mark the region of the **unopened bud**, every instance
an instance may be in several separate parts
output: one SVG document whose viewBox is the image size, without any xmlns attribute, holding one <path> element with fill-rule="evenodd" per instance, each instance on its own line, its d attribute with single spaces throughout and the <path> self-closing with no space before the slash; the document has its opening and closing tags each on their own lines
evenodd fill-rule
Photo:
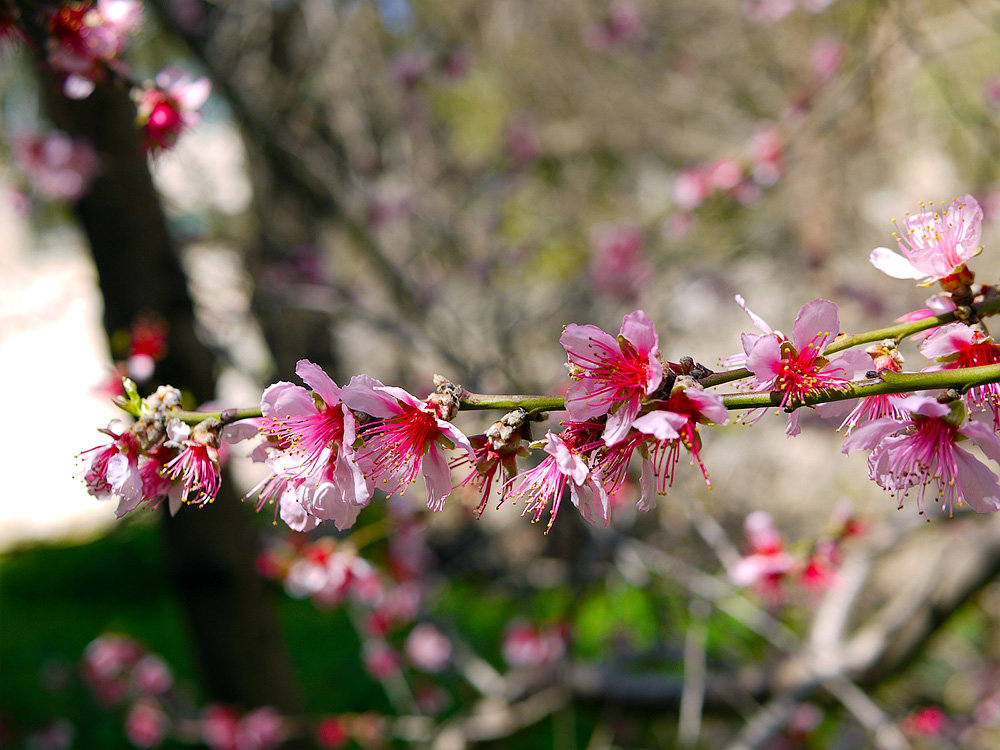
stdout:
<svg viewBox="0 0 1000 750">
<path fill-rule="evenodd" d="M 144 401 L 145 406 L 152 411 L 164 411 L 179 407 L 181 404 L 181 392 L 173 386 L 166 385 L 164 386 L 159 386 L 153 394 L 147 397 Z"/>
<path fill-rule="evenodd" d="M 436 392 L 430 395 L 425 402 L 435 411 L 440 418 L 446 421 L 452 421 L 459 411 L 461 396 L 463 390 L 461 386 L 452 383 L 442 376 L 435 374 L 434 381 Z"/>
<path fill-rule="evenodd" d="M 505 450 L 516 450 L 520 443 L 524 428 L 528 421 L 528 412 L 521 407 L 505 414 L 500 420 L 493 423 L 485 434 L 491 448 L 498 452 Z"/>
<path fill-rule="evenodd" d="M 221 444 L 221 432 L 224 425 L 219 419 L 213 417 L 205 420 L 194 426 L 191 431 L 191 440 L 208 447 L 218 449 Z"/>
<path fill-rule="evenodd" d="M 130 430 L 137 439 L 140 448 L 145 452 L 149 452 L 161 442 L 166 436 L 166 424 L 162 414 L 150 414 L 142 417 L 131 426 Z"/>
</svg>

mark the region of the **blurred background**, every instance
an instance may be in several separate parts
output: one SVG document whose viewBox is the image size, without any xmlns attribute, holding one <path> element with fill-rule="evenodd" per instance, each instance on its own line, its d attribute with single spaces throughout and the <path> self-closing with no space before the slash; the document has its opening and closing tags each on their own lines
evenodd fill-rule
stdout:
<svg viewBox="0 0 1000 750">
<path fill-rule="evenodd" d="M 988 517 L 921 517 L 868 482 L 864 456 L 843 457 L 834 426 L 808 414 L 801 437 L 786 439 L 783 417 L 702 431 L 711 487 L 682 461 L 672 491 L 643 516 L 626 486 L 609 529 L 589 528 L 566 506 L 548 536 L 509 505 L 474 519 L 477 492 L 460 487 L 432 518 L 419 494 L 373 502 L 349 533 L 296 534 L 239 498 L 263 477 L 237 446 L 230 462 L 229 494 L 209 509 L 136 513 L 121 521 L 84 491 L 79 452 L 104 442 L 97 429 L 116 416 L 109 400 L 120 374 L 185 388 L 193 401 L 251 407 L 267 383 L 292 379 L 298 358 L 320 363 L 340 384 L 360 372 L 426 395 L 436 372 L 479 393 L 558 393 L 568 385 L 558 335 L 570 321 L 617 332 L 624 314 L 642 308 L 658 326 L 661 352 L 673 362 L 686 354 L 716 370 L 751 324 L 732 300 L 737 292 L 771 325 L 788 331 L 800 306 L 819 296 L 838 302 L 844 331 L 876 329 L 921 306 L 929 291 L 884 277 L 867 263 L 871 249 L 891 243 L 892 219 L 971 192 L 985 209 L 984 252 L 971 265 L 985 284 L 998 277 L 996 214 L 1000 207 L 1000 4 L 994 0 L 882 1 L 253 0 L 241 2 L 147 1 L 144 26 L 124 56 L 138 81 L 174 64 L 213 83 L 200 123 L 149 162 L 135 146 L 128 93 L 109 79 L 85 102 L 66 101 L 16 38 L 0 39 L 0 374 L 8 420 L 0 444 L 6 470 L 0 512 L 0 745 L 39 747 L 470 747 L 996 747 L 1000 742 L 1000 526 Z M 45 172 L 24 144 L 61 130 L 94 155 Z M 499 415 L 466 413 L 457 422 L 467 435 L 483 431 Z"/>
</svg>

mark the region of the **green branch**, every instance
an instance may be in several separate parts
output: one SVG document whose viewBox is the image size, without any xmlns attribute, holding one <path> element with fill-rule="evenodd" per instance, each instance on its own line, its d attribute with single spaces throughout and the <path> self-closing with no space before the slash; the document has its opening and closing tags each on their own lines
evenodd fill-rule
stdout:
<svg viewBox="0 0 1000 750">
<path fill-rule="evenodd" d="M 899 373 L 883 371 L 878 382 L 864 381 L 849 385 L 842 390 L 828 390 L 809 397 L 802 403 L 793 404 L 795 408 L 870 396 L 894 394 L 930 390 L 953 388 L 963 392 L 973 387 L 989 383 L 1000 382 L 1000 364 L 952 370 L 920 373 Z M 748 409 L 779 406 L 784 394 L 778 390 L 764 393 L 726 394 L 722 396 L 725 406 L 730 409 Z"/>
</svg>

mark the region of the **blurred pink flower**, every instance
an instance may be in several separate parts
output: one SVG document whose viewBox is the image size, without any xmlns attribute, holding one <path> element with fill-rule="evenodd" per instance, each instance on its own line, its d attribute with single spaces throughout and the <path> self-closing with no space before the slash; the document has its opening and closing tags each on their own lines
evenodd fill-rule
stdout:
<svg viewBox="0 0 1000 750">
<path fill-rule="evenodd" d="M 637 6 L 632 0 L 613 0 L 608 10 L 607 16 L 604 20 L 589 27 L 584 36 L 585 43 L 593 50 L 601 52 L 607 51 L 615 46 L 627 44 L 637 37 L 641 28 L 642 19 Z"/>
<path fill-rule="evenodd" d="M 209 97 L 211 85 L 207 77 L 193 80 L 185 73 L 173 68 L 167 68 L 156 76 L 155 84 L 149 84 L 136 94 L 137 102 L 137 119 L 139 126 L 143 128 L 147 150 L 153 154 L 173 147 L 184 130 L 197 124 L 200 120 L 199 110 Z"/>
<path fill-rule="evenodd" d="M 439 673 L 446 668 L 451 658 L 452 650 L 451 641 L 434 626 L 428 623 L 422 623 L 413 628 L 405 641 L 405 653 L 412 664 L 423 671 L 434 673 Z"/>
<path fill-rule="evenodd" d="M 636 227 L 621 225 L 599 227 L 592 232 L 591 242 L 594 252 L 590 267 L 590 280 L 592 288 L 597 292 L 614 296 L 625 302 L 631 302 L 636 299 L 652 273 L 652 266 L 642 253 L 644 238 L 643 232 Z"/>
<path fill-rule="evenodd" d="M 18 166 L 32 188 L 37 194 L 48 200 L 74 201 L 86 194 L 100 170 L 100 163 L 96 153 L 88 141 L 82 138 L 73 138 L 61 132 L 55 132 L 45 135 L 28 135 L 16 136 L 13 140 L 13 148 Z"/>
<path fill-rule="evenodd" d="M 711 192 L 710 186 L 704 169 L 700 167 L 691 167 L 679 173 L 674 180 L 672 190 L 673 200 L 677 207 L 683 211 L 691 211 L 699 207 L 707 198 Z"/>
<path fill-rule="evenodd" d="M 151 748 L 156 747 L 163 743 L 166 738 L 170 723 L 168 717 L 161 709 L 156 701 L 145 699 L 136 702 L 130 708 L 125 719 L 125 733 L 128 740 L 133 746 L 141 748 Z"/>
<path fill-rule="evenodd" d="M 810 55 L 810 62 L 813 72 L 820 83 L 825 83 L 832 79 L 843 63 L 844 51 L 843 44 L 837 39 L 830 37 L 820 38 L 814 45 Z"/>
<path fill-rule="evenodd" d="M 566 654 L 566 635 L 559 627 L 543 629 L 526 623 L 514 623 L 508 627 L 503 640 L 502 649 L 503 656 L 508 665 L 514 668 L 529 669 L 536 669 L 553 665 Z"/>
</svg>

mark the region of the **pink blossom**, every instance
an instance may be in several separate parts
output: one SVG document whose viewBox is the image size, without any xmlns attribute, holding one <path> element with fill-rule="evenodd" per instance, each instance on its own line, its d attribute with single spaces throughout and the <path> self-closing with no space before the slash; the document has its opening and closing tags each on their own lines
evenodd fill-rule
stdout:
<svg viewBox="0 0 1000 750">
<path fill-rule="evenodd" d="M 550 431 L 546 434 L 544 450 L 550 455 L 534 468 L 519 475 L 507 483 L 510 487 L 506 495 L 514 504 L 523 499 L 526 505 L 521 515 L 532 514 L 532 522 L 539 521 L 546 507 L 551 507 L 546 533 L 550 530 L 558 512 L 564 491 L 568 484 L 572 501 L 586 521 L 592 524 L 599 520 L 607 527 L 610 519 L 610 505 L 607 493 L 599 477 L 593 476 L 584 457 L 570 446 L 561 436 Z"/>
<path fill-rule="evenodd" d="M 987 466 L 958 444 L 960 440 L 969 440 L 979 446 L 990 460 L 1000 463 L 1000 441 L 991 429 L 978 422 L 965 422 L 965 411 L 960 401 L 948 406 L 931 397 L 914 395 L 900 401 L 899 405 L 908 415 L 903 421 L 887 418 L 865 423 L 844 441 L 843 452 L 848 454 L 856 450 L 872 450 L 868 461 L 870 478 L 898 498 L 900 508 L 912 488 L 917 487 L 917 506 L 920 513 L 925 514 L 924 501 L 928 488 L 934 482 L 942 509 L 951 515 L 957 505 L 966 504 L 978 513 L 1000 510 L 1000 486 L 995 475 Z"/>
<path fill-rule="evenodd" d="M 638 8 L 632 0 L 615 0 L 611 4 L 607 17 L 601 22 L 590 27 L 585 36 L 585 40 L 588 46 L 597 51 L 606 51 L 615 46 L 625 44 L 635 39 L 641 28 L 641 18 Z"/>
<path fill-rule="evenodd" d="M 468 456 L 463 455 L 451 463 L 451 468 L 469 464 L 474 469 L 458 486 L 463 486 L 470 483 L 479 489 L 482 499 L 476 510 L 477 516 L 481 516 L 488 500 L 493 481 L 500 470 L 507 480 L 517 475 L 516 456 L 528 456 L 529 451 L 522 443 L 522 437 L 527 436 L 527 412 L 521 409 L 510 412 L 491 426 L 486 433 L 468 438 L 474 450 L 474 460 L 469 460 Z M 504 498 L 503 492 L 508 485 L 504 484 L 501 489 L 500 503 Z"/>
<path fill-rule="evenodd" d="M 928 706 L 912 713 L 905 717 L 901 723 L 901 727 L 904 732 L 912 736 L 938 736 L 943 732 L 948 718 L 942 708 L 935 706 Z"/>
<path fill-rule="evenodd" d="M 284 381 L 268 386 L 262 395 L 261 408 L 263 416 L 262 431 L 276 446 L 267 462 L 274 474 L 254 489 L 260 493 L 261 503 L 280 499 L 280 515 L 291 527 L 301 531 L 315 526 L 313 519 L 333 521 L 341 531 L 353 525 L 359 512 L 371 499 L 373 487 L 358 464 L 353 445 L 356 439 L 356 421 L 350 409 L 341 401 L 342 390 L 320 367 L 304 359 L 297 363 L 296 372 L 313 392 Z"/>
<path fill-rule="evenodd" d="M 427 490 L 428 508 L 439 512 L 452 489 L 451 474 L 442 447 L 457 447 L 467 452 L 470 461 L 475 461 L 475 453 L 467 437 L 443 417 L 452 415 L 433 397 L 422 401 L 401 388 L 388 386 L 366 375 L 354 376 L 342 393 L 342 399 L 350 408 L 373 416 L 377 420 L 364 426 L 359 432 L 365 444 L 359 456 L 368 477 L 395 484 L 390 493 L 401 492 L 422 473 Z"/>
<path fill-rule="evenodd" d="M 236 750 L 270 750 L 282 744 L 287 737 L 288 733 L 285 720 L 274 707 L 264 706 L 253 710 L 245 715 L 239 722 L 236 729 L 235 742 Z"/>
<path fill-rule="evenodd" d="M 202 737 L 203 742 L 212 750 L 235 750 L 236 742 L 239 720 L 236 711 L 230 707 L 217 704 L 211 704 L 204 710 L 201 721 Z"/>
<path fill-rule="evenodd" d="M 46 20 L 48 62 L 54 69 L 67 75 L 64 92 L 72 98 L 84 98 L 92 92 L 94 84 L 104 76 L 103 65 L 114 63 L 125 47 L 129 37 L 140 29 L 143 21 L 141 4 L 135 0 L 100 0 L 96 3 L 73 2 L 64 4 L 56 11 L 50 13 Z"/>
<path fill-rule="evenodd" d="M 821 83 L 825 83 L 832 79 L 843 62 L 844 52 L 844 46 L 838 39 L 826 37 L 817 41 L 813 46 L 810 57 L 811 66 L 815 75 Z"/>
<path fill-rule="evenodd" d="M 542 629 L 526 623 L 515 623 L 507 629 L 502 646 L 503 657 L 507 664 L 514 668 L 536 669 L 552 665 L 564 657 L 566 648 L 565 635 L 559 628 L 550 628 Z"/>
<path fill-rule="evenodd" d="M 328 717 L 319 722 L 316 729 L 316 742 L 320 747 L 337 749 L 344 746 L 350 738 L 346 723 L 342 720 L 335 717 Z"/>
<path fill-rule="evenodd" d="M 896 404 L 906 396 L 898 394 L 882 394 L 861 398 L 843 420 L 838 429 L 848 435 L 862 423 L 887 417 L 902 419 L 904 414 Z M 870 346 L 864 351 L 872 357 L 871 370 L 878 372 L 885 370 L 901 373 L 903 360 L 893 341 Z M 850 406 L 851 400 L 817 405 L 817 413 L 824 417 L 842 415 L 844 407 Z"/>
<path fill-rule="evenodd" d="M 711 190 L 706 173 L 701 167 L 691 167 L 678 174 L 674 181 L 672 190 L 673 200 L 677 207 L 683 211 L 691 211 L 699 207 L 710 195 Z"/>
<path fill-rule="evenodd" d="M 442 672 L 447 666 L 451 658 L 452 650 L 451 641 L 433 625 L 426 623 L 422 623 L 413 628 L 405 642 L 405 652 L 411 663 L 418 668 L 424 671 L 434 673 Z"/>
<path fill-rule="evenodd" d="M 639 413 L 643 399 L 656 391 L 663 382 L 664 368 L 659 360 L 658 337 L 651 320 L 640 310 L 625 316 L 617 339 L 595 326 L 570 324 L 566 326 L 560 340 L 568 356 L 570 372 L 575 381 L 567 390 L 566 407 L 572 421 L 582 421 L 608 414 L 604 435 L 605 442 L 610 446 L 625 437 L 633 421 Z"/>
<path fill-rule="evenodd" d="M 852 349 L 831 360 L 823 356 L 827 347 L 839 333 L 839 316 L 836 304 L 827 300 L 818 299 L 806 304 L 800 311 L 795 322 L 791 339 L 776 331 L 759 336 L 743 336 L 747 369 L 754 373 L 759 391 L 777 391 L 783 393 L 779 407 L 796 408 L 810 396 L 824 391 L 845 389 L 858 371 L 864 374 L 871 366 L 871 359 L 862 352 Z M 798 412 L 792 412 L 786 432 L 790 436 L 798 435 Z M 766 329 L 768 325 L 747 310 L 758 326 Z"/>
<path fill-rule="evenodd" d="M 752 586 L 774 603 L 780 602 L 782 595 L 782 584 L 786 577 L 797 565 L 797 559 L 785 551 L 784 543 L 773 524 L 772 516 L 764 511 L 756 511 L 747 516 L 744 525 L 745 532 L 751 547 L 751 553 L 739 559 L 729 570 L 730 579 L 738 586 Z"/>
<path fill-rule="evenodd" d="M 200 121 L 199 110 L 208 98 L 210 91 L 210 83 L 206 77 L 192 81 L 188 75 L 171 67 L 157 75 L 155 85 L 147 85 L 137 96 L 137 121 L 144 132 L 147 149 L 150 153 L 172 148 L 176 143 L 182 131 L 195 125 Z"/>
<path fill-rule="evenodd" d="M 707 168 L 706 179 L 713 188 L 723 191 L 728 191 L 737 187 L 743 181 L 743 170 L 738 161 L 732 158 L 723 158 L 714 162 Z"/>
<path fill-rule="evenodd" d="M 922 308 L 903 315 L 897 318 L 896 322 L 914 322 L 942 315 L 955 311 L 957 306 L 948 294 L 934 294 L 925 301 L 927 308 Z M 933 327 L 914 334 L 911 338 L 919 342 L 932 335 L 940 327 Z"/>
<path fill-rule="evenodd" d="M 379 640 L 366 640 L 363 645 L 362 653 L 365 669 L 373 678 L 379 681 L 385 680 L 398 672 L 402 663 L 397 652 L 386 641 L 378 639 Z"/>
<path fill-rule="evenodd" d="M 893 278 L 922 280 L 923 285 L 951 276 L 961 271 L 966 262 L 980 252 L 983 212 L 974 198 L 968 194 L 954 200 L 944 215 L 929 210 L 905 218 L 902 237 L 894 233 L 902 256 L 885 247 L 876 248 L 871 254 L 870 261 L 877 268 Z"/>
<path fill-rule="evenodd" d="M 81 138 L 73 138 L 61 132 L 55 132 L 45 135 L 24 135 L 13 138 L 13 146 L 18 165 L 34 191 L 45 199 L 52 200 L 74 201 L 86 194 L 100 170 L 99 158 L 88 140 Z"/>
<path fill-rule="evenodd" d="M 132 680 L 138 691 L 148 696 L 159 695 L 170 689 L 174 682 L 172 673 L 168 664 L 159 656 L 155 654 L 145 654 L 135 664 L 132 670 Z"/>
<path fill-rule="evenodd" d="M 650 264 L 641 251 L 644 241 L 643 233 L 636 227 L 620 225 L 613 225 L 596 228 L 591 237 L 591 242 L 594 252 L 590 267 L 590 280 L 592 288 L 597 292 L 614 296 L 627 302 L 637 298 L 652 271 Z"/>
<path fill-rule="evenodd" d="M 162 475 L 179 483 L 182 488 L 180 499 L 182 503 L 206 504 L 214 501 L 221 486 L 218 452 L 220 441 L 218 432 L 206 427 L 208 420 L 200 423 L 193 429 L 179 420 L 171 419 L 167 426 L 168 440 L 166 445 L 178 450 L 178 455 L 163 467 Z M 176 512 L 177 507 L 172 503 L 171 511 Z"/>
<path fill-rule="evenodd" d="M 144 748 L 158 747 L 166 738 L 169 727 L 169 720 L 156 701 L 146 699 L 138 701 L 132 705 L 126 716 L 125 723 L 125 732 L 129 742 L 135 747 Z"/>
<path fill-rule="evenodd" d="M 920 351 L 926 358 L 939 361 L 942 370 L 1000 364 L 1000 347 L 995 344 L 992 338 L 982 331 L 980 326 L 971 326 L 961 322 L 955 322 L 939 328 L 921 344 Z M 992 413 L 995 429 L 1000 427 L 1000 384 L 988 383 L 974 387 L 965 392 L 964 399 L 967 404 Z"/>
<path fill-rule="evenodd" d="M 668 486 L 672 486 L 676 465 L 679 460 L 681 445 L 685 448 L 700 468 L 707 485 L 711 486 L 706 469 L 700 458 L 701 440 L 697 432 L 697 423 L 725 425 L 729 419 L 727 410 L 720 395 L 703 390 L 692 382 L 684 382 L 680 376 L 669 398 L 662 402 L 655 403 L 654 409 L 636 419 L 633 424 L 635 430 L 650 442 L 649 458 L 643 460 L 639 509 L 645 512 L 656 506 L 655 494 L 665 494 Z"/>
<path fill-rule="evenodd" d="M 751 139 L 748 146 L 751 159 L 753 163 L 752 175 L 755 183 L 765 188 L 774 185 L 780 177 L 785 165 L 784 144 L 784 137 L 778 125 L 769 124 L 758 130 Z"/>
</svg>

